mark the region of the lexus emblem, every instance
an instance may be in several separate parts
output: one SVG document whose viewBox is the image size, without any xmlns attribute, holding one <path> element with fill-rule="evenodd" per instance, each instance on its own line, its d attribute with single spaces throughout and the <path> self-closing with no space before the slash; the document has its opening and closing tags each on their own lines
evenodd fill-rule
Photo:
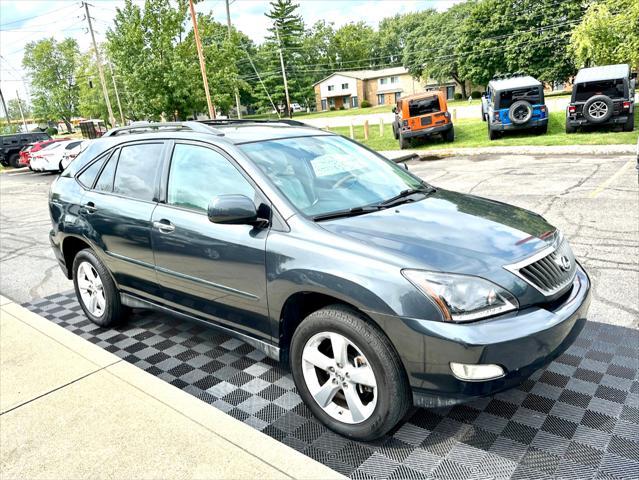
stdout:
<svg viewBox="0 0 639 480">
<path fill-rule="evenodd" d="M 570 259 L 567 256 L 563 255 L 562 256 L 556 259 L 555 262 L 559 267 L 565 271 L 567 271 L 570 269 L 571 265 Z"/>
</svg>

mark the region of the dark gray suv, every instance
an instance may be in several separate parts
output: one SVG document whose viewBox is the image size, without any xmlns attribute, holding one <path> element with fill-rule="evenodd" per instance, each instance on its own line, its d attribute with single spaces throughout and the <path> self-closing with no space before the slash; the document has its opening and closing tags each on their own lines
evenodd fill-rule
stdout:
<svg viewBox="0 0 639 480">
<path fill-rule="evenodd" d="M 515 386 L 563 352 L 581 332 L 589 303 L 590 280 L 574 256 L 565 237 L 538 214 L 491 200 L 435 188 L 391 161 L 344 137 L 294 123 L 188 122 L 179 124 L 154 124 L 114 130 L 90 145 L 53 184 L 50 192 L 51 242 L 62 269 L 74 282 L 77 297 L 88 319 L 105 328 L 124 320 L 128 308 L 154 308 L 220 329 L 247 342 L 274 358 L 288 362 L 301 396 L 321 422 L 343 435 L 367 441 L 382 436 L 403 419 L 412 405 L 441 407 Z"/>
</svg>

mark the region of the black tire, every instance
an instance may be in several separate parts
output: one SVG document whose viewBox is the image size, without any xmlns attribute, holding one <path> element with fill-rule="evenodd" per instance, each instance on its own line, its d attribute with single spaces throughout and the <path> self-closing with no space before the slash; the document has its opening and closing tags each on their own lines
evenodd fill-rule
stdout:
<svg viewBox="0 0 639 480">
<path fill-rule="evenodd" d="M 399 136 L 399 144 L 401 151 L 410 147 L 410 143 L 409 139 L 404 138 L 404 137 L 400 131 Z"/>
<path fill-rule="evenodd" d="M 548 125 L 547 124 L 537 127 L 536 132 L 538 135 L 542 135 L 547 133 L 548 127 Z"/>
<path fill-rule="evenodd" d="M 445 131 L 442 135 L 442 137 L 444 141 L 449 143 L 454 141 L 455 136 L 454 133 L 454 127 L 451 127 L 449 130 Z"/>
<path fill-rule="evenodd" d="M 623 127 L 623 130 L 627 132 L 632 132 L 634 129 L 634 114 L 635 113 L 631 114 L 626 122 Z"/>
<path fill-rule="evenodd" d="M 398 140 L 399 138 L 399 133 L 398 128 L 396 123 L 394 121 L 393 126 L 393 133 L 395 140 Z"/>
<path fill-rule="evenodd" d="M 565 131 L 566 134 L 571 134 L 576 133 L 577 129 L 578 128 L 571 125 L 568 120 L 568 118 L 566 118 Z"/>
<path fill-rule="evenodd" d="M 73 274 L 74 287 L 77 298 L 87 318 L 100 327 L 110 327 L 118 324 L 124 320 L 128 313 L 128 308 L 122 305 L 119 293 L 106 267 L 90 249 L 83 249 L 78 253 L 74 259 L 72 268 Z M 85 304 L 80 293 L 80 288 L 78 284 L 78 271 L 79 267 L 83 262 L 87 262 L 92 265 L 95 271 L 99 276 L 101 281 L 105 299 L 105 305 L 103 313 L 99 316 L 94 315 Z"/>
<path fill-rule="evenodd" d="M 488 123 L 488 134 L 489 140 L 493 141 L 499 138 L 499 133 L 496 131 L 491 129 L 490 127 L 490 123 Z"/>
<path fill-rule="evenodd" d="M 19 164 L 19 155 L 18 153 L 14 153 L 9 156 L 9 164 L 11 167 L 18 168 Z"/>
<path fill-rule="evenodd" d="M 522 100 L 518 100 L 513 103 L 510 107 L 508 113 L 509 118 L 513 124 L 518 125 L 523 125 L 527 123 L 531 119 L 533 114 L 533 110 L 532 106 L 529 101 Z"/>
<path fill-rule="evenodd" d="M 613 102 L 607 95 L 595 95 L 586 101 L 583 107 L 582 114 L 590 123 L 599 124 L 605 122 L 613 115 Z M 604 110 L 605 105 L 605 112 Z"/>
<path fill-rule="evenodd" d="M 412 395 L 405 370 L 397 353 L 387 337 L 374 325 L 358 312 L 341 305 L 332 305 L 312 313 L 296 329 L 291 342 L 290 365 L 294 380 L 302 398 L 317 418 L 333 431 L 350 438 L 362 441 L 369 441 L 381 437 L 403 420 L 412 405 Z M 377 385 L 377 404 L 368 418 L 359 423 L 351 424 L 336 420 L 323 410 L 311 394 L 304 377 L 302 354 L 307 342 L 314 336 L 324 332 L 337 333 L 345 337 L 356 346 L 366 358 L 374 374 Z"/>
</svg>

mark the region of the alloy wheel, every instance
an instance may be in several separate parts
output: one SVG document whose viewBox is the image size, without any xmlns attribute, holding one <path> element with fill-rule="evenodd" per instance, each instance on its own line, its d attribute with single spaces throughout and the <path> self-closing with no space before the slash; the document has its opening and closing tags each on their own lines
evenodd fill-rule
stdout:
<svg viewBox="0 0 639 480">
<path fill-rule="evenodd" d="M 588 111 L 591 117 L 598 119 L 602 118 L 606 115 L 608 111 L 608 107 L 606 103 L 602 101 L 595 101 L 589 106 Z"/>
<path fill-rule="evenodd" d="M 304 379 L 310 393 L 319 406 L 330 416 L 339 421 L 350 424 L 364 423 L 373 413 L 377 404 L 377 397 L 378 389 L 375 374 L 368 360 L 359 347 L 343 335 L 335 332 L 320 332 L 309 339 L 302 352 L 302 368 Z"/>
<path fill-rule="evenodd" d="M 104 314 L 106 302 L 102 280 L 94 267 L 91 263 L 84 261 L 78 266 L 77 275 L 77 282 L 80 293 L 81 300 L 90 313 L 96 317 L 100 317 Z"/>
</svg>

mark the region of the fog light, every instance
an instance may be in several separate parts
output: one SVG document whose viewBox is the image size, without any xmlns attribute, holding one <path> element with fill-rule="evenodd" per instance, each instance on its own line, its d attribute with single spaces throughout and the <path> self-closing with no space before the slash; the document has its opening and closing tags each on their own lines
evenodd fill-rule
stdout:
<svg viewBox="0 0 639 480">
<path fill-rule="evenodd" d="M 484 381 L 497 379 L 505 375 L 503 368 L 498 365 L 492 364 L 464 364 L 462 363 L 450 362 L 450 367 L 455 377 L 464 381 Z"/>
</svg>

